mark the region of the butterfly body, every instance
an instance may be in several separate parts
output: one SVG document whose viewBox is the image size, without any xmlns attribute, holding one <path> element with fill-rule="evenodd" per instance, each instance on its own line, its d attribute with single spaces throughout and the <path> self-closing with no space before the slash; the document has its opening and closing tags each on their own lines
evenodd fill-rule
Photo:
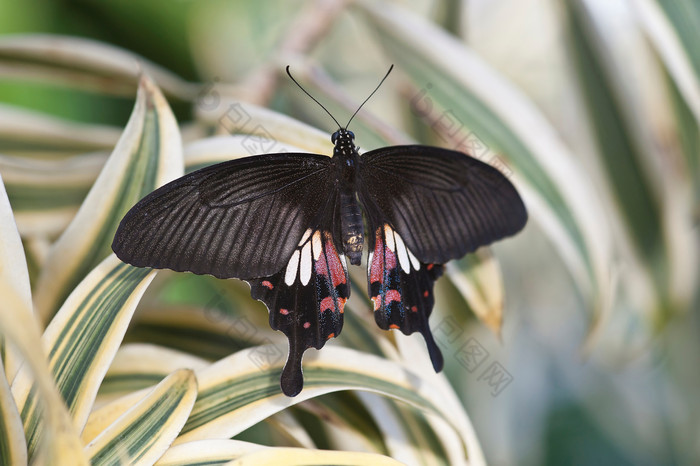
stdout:
<svg viewBox="0 0 700 466">
<path fill-rule="evenodd" d="M 364 238 L 363 232 L 364 228 L 361 209 L 357 199 L 357 173 L 358 167 L 361 162 L 360 156 L 354 144 L 354 133 L 340 128 L 331 138 L 334 143 L 334 152 L 332 158 L 336 172 L 336 181 L 339 191 L 339 207 L 343 249 L 345 254 L 353 265 L 360 265 Z"/>
</svg>

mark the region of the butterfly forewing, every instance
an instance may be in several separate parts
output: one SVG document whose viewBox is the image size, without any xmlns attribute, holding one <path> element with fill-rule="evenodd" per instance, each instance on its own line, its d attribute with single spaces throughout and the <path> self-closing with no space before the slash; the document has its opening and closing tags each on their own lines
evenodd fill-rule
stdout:
<svg viewBox="0 0 700 466">
<path fill-rule="evenodd" d="M 238 159 L 204 168 L 176 180 L 156 190 L 137 203 L 124 217 L 117 231 L 112 247 L 120 259 L 135 266 L 171 269 L 211 275 L 221 278 L 233 277 L 247 279 L 273 274 L 286 264 L 303 234 L 317 215 L 332 184 L 332 176 L 329 176 L 330 158 L 312 154 L 271 154 Z"/>
<path fill-rule="evenodd" d="M 417 258 L 426 263 L 443 263 L 462 256 L 496 240 L 516 233 L 525 225 L 527 214 L 523 203 L 514 187 L 502 173 L 489 165 L 458 152 L 428 146 L 394 146 L 371 151 L 362 155 L 359 173 L 360 185 L 358 192 L 363 208 L 375 211 L 401 234 L 406 244 Z"/>
<path fill-rule="evenodd" d="M 270 324 L 273 329 L 282 331 L 289 339 L 289 354 L 281 379 L 281 387 L 287 396 L 294 396 L 301 391 L 303 384 L 301 362 L 304 351 L 311 347 L 319 349 L 331 338 L 338 336 L 342 329 L 344 306 L 350 294 L 349 281 L 345 257 L 338 249 L 334 240 L 339 232 L 335 225 L 336 196 L 328 192 L 328 203 L 319 216 L 313 227 L 305 231 L 285 267 L 271 276 L 249 280 L 253 298 L 263 301 L 268 308 Z"/>
</svg>

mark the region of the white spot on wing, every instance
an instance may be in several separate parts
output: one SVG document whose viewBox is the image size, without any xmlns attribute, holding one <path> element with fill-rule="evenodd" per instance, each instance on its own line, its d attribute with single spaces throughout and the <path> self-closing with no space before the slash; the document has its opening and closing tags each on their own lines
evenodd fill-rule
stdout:
<svg viewBox="0 0 700 466">
<path fill-rule="evenodd" d="M 370 251 L 368 255 L 367 266 L 367 273 L 369 274 L 371 269 L 371 265 L 373 260 L 373 251 Z"/>
<path fill-rule="evenodd" d="M 407 253 L 407 249 L 402 239 L 398 233 L 394 233 L 395 240 L 396 244 L 396 251 L 401 267 L 406 273 L 410 273 L 411 264 Z"/>
<path fill-rule="evenodd" d="M 313 235 L 312 242 L 312 246 L 314 262 L 318 260 L 321 254 L 322 250 L 322 246 L 321 235 L 320 231 L 316 231 Z"/>
<path fill-rule="evenodd" d="M 339 257 L 343 267 L 346 273 L 347 273 L 347 266 L 346 259 L 344 254 L 338 254 Z"/>
<path fill-rule="evenodd" d="M 421 265 L 419 260 L 414 256 L 410 249 L 406 248 L 408 253 L 409 258 L 413 267 L 415 270 L 419 270 Z"/>
<path fill-rule="evenodd" d="M 308 239 L 312 232 L 312 230 L 311 229 L 307 229 L 303 235 L 299 243 L 299 247 L 300 246 L 305 243 Z"/>
<path fill-rule="evenodd" d="M 386 245 L 392 252 L 395 252 L 395 247 L 393 231 L 389 225 L 388 224 L 384 226 L 384 233 Z"/>
<path fill-rule="evenodd" d="M 299 258 L 300 254 L 299 250 L 295 250 L 289 261 L 285 274 L 285 282 L 289 287 L 293 284 L 296 278 L 299 262 Z"/>
<path fill-rule="evenodd" d="M 303 248 L 301 252 L 300 265 L 300 278 L 302 285 L 306 286 L 309 282 L 311 276 L 312 268 L 312 257 L 311 244 L 309 241 Z"/>
</svg>

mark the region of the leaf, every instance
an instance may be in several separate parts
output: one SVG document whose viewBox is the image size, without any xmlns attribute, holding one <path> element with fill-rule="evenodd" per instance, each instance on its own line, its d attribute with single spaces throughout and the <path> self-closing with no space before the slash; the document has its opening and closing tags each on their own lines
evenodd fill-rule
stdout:
<svg viewBox="0 0 700 466">
<path fill-rule="evenodd" d="M 120 347 L 107 372 L 99 388 L 98 399 L 101 405 L 113 402 L 117 398 L 145 388 L 149 388 L 158 383 L 169 374 L 180 368 L 197 369 L 206 367 L 209 362 L 186 353 L 151 344 L 140 344 L 124 344 Z M 100 410 L 95 404 L 82 433 L 82 439 L 89 441 L 95 436 L 90 437 L 89 430 L 99 434 L 100 428 L 93 428 L 89 425 L 94 422 Z M 104 420 L 104 414 L 98 415 Z"/>
<path fill-rule="evenodd" d="M 256 465 L 315 465 L 324 466 L 330 464 L 338 466 L 358 466 L 362 465 L 377 466 L 401 465 L 401 463 L 391 458 L 381 455 L 366 453 L 347 452 L 320 450 L 312 450 L 293 448 L 274 447 L 276 448 L 267 448 L 244 455 L 226 464 L 231 466 L 255 464 Z"/>
<path fill-rule="evenodd" d="M 156 464 L 160 466 L 176 466 L 194 464 L 220 464 L 293 465 L 395 465 L 403 464 L 391 458 L 377 454 L 333 451 L 295 448 L 269 447 L 235 440 L 201 440 L 176 445 L 169 449 Z"/>
<path fill-rule="evenodd" d="M 27 155 L 31 156 L 42 155 L 47 152 L 53 156 L 83 152 L 111 149 L 116 143 L 119 137 L 120 131 L 113 127 L 103 125 L 79 123 L 66 120 L 22 108 L 0 103 L 0 149 L 4 154 Z"/>
<path fill-rule="evenodd" d="M 155 271 L 133 267 L 123 263 L 112 254 L 89 274 L 70 295 L 47 328 L 42 339 L 45 347 L 49 349 L 49 366 L 53 373 L 58 388 L 69 409 L 75 425 L 82 428 L 87 419 L 100 384 L 120 344 L 138 302 L 154 275 Z M 43 431 L 37 411 L 38 400 L 31 380 L 22 370 L 13 384 L 13 390 L 24 420 L 30 454 L 35 447 L 39 434 Z"/>
<path fill-rule="evenodd" d="M 445 398 L 444 394 L 405 366 L 354 350 L 330 346 L 306 356 L 304 364 L 305 387 L 298 397 L 290 398 L 283 396 L 279 387 L 279 378 L 284 360 L 284 346 L 265 345 L 242 350 L 198 372 L 199 396 L 189 419 L 176 443 L 180 443 L 209 438 L 229 438 L 286 407 L 323 394 L 345 389 L 357 389 L 374 391 L 444 417 L 453 427 L 467 445 L 471 445 L 471 426 L 464 426 L 462 417 L 453 417 L 455 408 L 452 398 Z"/>
<path fill-rule="evenodd" d="M 504 290 L 503 279 L 499 265 L 489 248 L 481 248 L 459 260 L 446 264 L 446 270 L 449 275 L 450 279 L 465 299 L 475 314 L 496 336 L 500 337 L 503 316 L 504 298 Z"/>
<path fill-rule="evenodd" d="M 592 307 L 596 318 L 605 310 L 611 293 L 608 267 L 611 260 L 611 238 L 606 227 L 599 201 L 573 157 L 558 137 L 555 131 L 531 102 L 485 64 L 462 44 L 431 24 L 393 5 L 357 1 L 356 6 L 362 10 L 389 56 L 414 83 L 421 88 L 411 101 L 413 112 L 456 134 L 460 149 L 480 144 L 488 149 L 488 153 L 473 155 L 492 158 L 489 162 L 498 164 L 499 159 L 492 157 L 494 153 L 507 158 L 509 165 L 515 173 L 513 179 L 524 198 L 529 211 L 539 222 L 557 247 L 585 296 L 592 296 Z"/>
<path fill-rule="evenodd" d="M 10 288 L 20 301 L 20 305 L 13 310 L 12 314 L 19 313 L 23 314 L 19 322 L 25 323 L 31 320 L 33 326 L 32 299 L 28 269 L 23 247 L 14 218 L 12 208 L 3 181 L 3 175 L 0 176 L 0 281 Z M 16 354 L 11 348 L 7 348 L 4 341 L 0 341 L 0 347 L 2 354 L 4 367 L 8 380 L 12 380 L 21 363 Z"/>
<path fill-rule="evenodd" d="M 13 66 L 4 68 L 0 74 L 27 79 L 43 81 L 116 94 L 131 94 L 140 74 L 147 74 L 154 77 L 155 81 L 170 94 L 187 100 L 197 95 L 198 86 L 188 83 L 171 73 L 137 55 L 123 49 L 88 39 L 57 35 L 41 34 L 27 34 L 25 35 L 6 35 L 0 38 L 0 61 L 9 61 Z"/>
<path fill-rule="evenodd" d="M 28 459 L 25 439 L 22 421 L 13 398 L 7 379 L 4 372 L 4 367 L 0 361 L 0 464 L 13 465 L 26 465 Z"/>
<path fill-rule="evenodd" d="M 3 344 L 12 343 L 11 350 L 5 352 L 5 359 L 10 366 L 3 371 L 12 379 L 21 361 L 25 364 L 25 374 L 30 371 L 36 382 L 36 392 L 41 396 L 42 420 L 49 433 L 42 444 L 41 454 L 58 462 L 64 461 L 76 464 L 87 464 L 79 439 L 66 408 L 57 391 L 47 366 L 41 342 L 39 328 L 32 312 L 31 297 L 26 260 L 23 256 L 23 250 L 3 183 L 0 176 L 0 267 L 0 334 L 3 338 Z M 7 428 L 12 430 L 13 419 L 7 418 Z M 12 386 L 13 396 L 18 397 L 14 382 Z M 7 412 L 9 400 L 5 399 L 4 404 Z"/>
<path fill-rule="evenodd" d="M 114 150 L 74 219 L 53 247 L 40 276 L 34 303 L 42 319 L 48 320 L 72 290 L 88 272 L 110 253 L 113 236 L 122 217 L 136 202 L 156 188 L 182 174 L 182 156 L 181 141 L 176 121 L 163 96 L 148 77 L 144 76 L 141 81 L 136 104 L 128 124 Z"/>
<path fill-rule="evenodd" d="M 632 247 L 621 248 L 620 254 L 627 263 L 622 279 L 643 311 L 646 326 L 655 334 L 678 311 L 685 308 L 696 286 L 693 259 L 697 254 L 697 248 L 688 219 L 690 213 L 684 180 L 671 177 L 671 172 L 662 168 L 668 161 L 656 150 L 651 150 L 644 134 L 651 131 L 652 121 L 632 117 L 638 107 L 625 90 L 626 84 L 611 61 L 616 57 L 610 44 L 602 42 L 593 15 L 582 2 L 566 3 L 569 37 L 573 60 L 581 78 L 580 83 L 591 118 L 593 131 L 617 210 L 623 225 L 624 242 Z M 645 284 L 640 292 L 639 283 Z M 644 335 L 642 346 L 648 337 Z"/>
<path fill-rule="evenodd" d="M 152 464 L 166 451 L 186 421 L 197 396 L 197 386 L 194 374 L 191 370 L 181 369 L 168 376 L 145 397 L 128 410 L 87 445 L 85 450 L 93 465 L 108 464 Z"/>
<path fill-rule="evenodd" d="M 637 9 L 641 21 L 649 38 L 652 42 L 673 78 L 695 118 L 696 123 L 700 124 L 700 54 L 697 45 L 700 41 L 700 5 L 694 0 L 639 0 L 631 4 Z"/>
<path fill-rule="evenodd" d="M 175 445 L 168 449 L 155 465 L 160 466 L 183 466 L 195 464 L 222 464 L 246 454 L 269 447 L 239 440 L 221 439 L 209 439 L 183 443 Z"/>
<path fill-rule="evenodd" d="M 23 237 L 38 236 L 54 238 L 60 234 L 72 220 L 90 189 L 106 160 L 106 154 L 94 153 L 61 159 L 35 159 L 22 157 L 0 156 L 0 170 L 5 178 L 8 195 L 13 208 L 20 233 Z"/>
<path fill-rule="evenodd" d="M 242 134 L 249 135 L 242 142 L 247 154 L 251 155 L 283 151 L 284 145 L 288 145 L 300 148 L 308 152 L 331 155 L 333 147 L 328 134 L 290 117 L 266 108 L 242 102 L 213 88 L 196 107 L 198 120 L 231 134 Z"/>
</svg>

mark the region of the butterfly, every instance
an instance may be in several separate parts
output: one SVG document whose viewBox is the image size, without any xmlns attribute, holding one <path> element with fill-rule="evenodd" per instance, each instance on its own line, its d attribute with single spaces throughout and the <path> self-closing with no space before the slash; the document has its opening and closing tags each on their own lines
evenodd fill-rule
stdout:
<svg viewBox="0 0 700 466">
<path fill-rule="evenodd" d="M 367 244 L 367 284 L 376 322 L 381 329 L 397 329 L 407 335 L 418 332 L 424 337 L 433 367 L 438 373 L 445 363 L 427 322 L 434 306 L 433 285 L 443 272 L 443 265 L 494 241 L 518 233 L 527 221 L 527 211 L 515 187 L 498 169 L 460 152 L 436 147 L 411 145 L 385 147 L 359 154 L 349 124 L 365 102 L 375 93 L 392 68 L 344 127 L 293 78 L 287 66 L 288 76 L 329 114 L 339 127 L 331 136 L 333 157 L 308 153 L 282 153 L 257 155 L 212 165 L 186 175 L 151 192 L 128 211 L 120 223 L 111 248 L 121 260 L 135 266 L 208 274 L 224 279 L 237 278 L 249 282 L 252 297 L 266 304 L 272 329 L 283 331 L 289 342 L 289 353 L 279 381 L 284 394 L 291 397 L 301 392 L 303 386 L 302 357 L 307 348 L 321 349 L 326 342 L 342 333 L 344 307 L 350 295 L 348 264 L 361 265 L 363 247 Z"/>
</svg>

